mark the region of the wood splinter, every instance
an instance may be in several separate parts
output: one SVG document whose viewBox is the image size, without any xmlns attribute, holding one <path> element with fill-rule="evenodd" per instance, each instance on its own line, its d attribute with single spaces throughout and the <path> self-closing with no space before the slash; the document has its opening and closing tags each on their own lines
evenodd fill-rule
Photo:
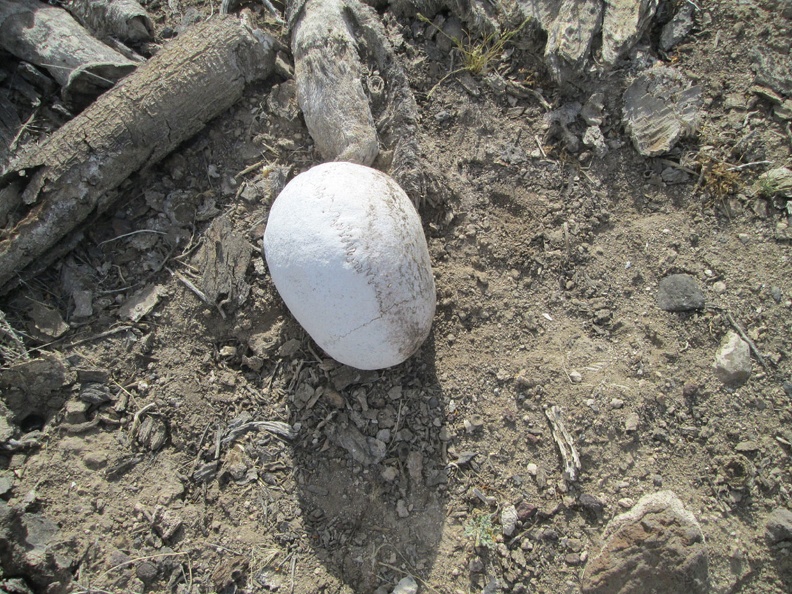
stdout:
<svg viewBox="0 0 792 594">
<path fill-rule="evenodd" d="M 564 467 L 563 475 L 566 480 L 572 482 L 577 480 L 581 465 L 580 459 L 571 436 L 566 429 L 563 422 L 560 409 L 555 405 L 545 409 L 545 413 L 551 426 L 553 438 L 559 449 L 563 461 Z"/>
</svg>

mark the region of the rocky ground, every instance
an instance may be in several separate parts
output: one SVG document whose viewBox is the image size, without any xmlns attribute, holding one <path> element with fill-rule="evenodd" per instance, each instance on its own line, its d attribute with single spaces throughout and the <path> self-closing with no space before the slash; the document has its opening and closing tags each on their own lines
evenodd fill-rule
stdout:
<svg viewBox="0 0 792 594">
<path fill-rule="evenodd" d="M 711 3 L 661 2 L 652 24 L 611 69 L 601 69 L 601 40 L 575 79 L 565 81 L 543 52 L 554 34 L 530 23 L 492 56 L 484 72 L 447 75 L 462 59 L 437 29 L 458 27 L 452 12 L 442 10 L 432 24 L 381 8 L 381 18 L 418 103 L 420 159 L 438 172 L 420 206 L 436 281 L 438 305 L 431 336 L 416 355 L 397 368 L 365 373 L 338 364 L 324 355 L 288 313 L 269 277 L 259 248 L 270 205 L 288 179 L 321 161 L 303 121 L 287 69 L 247 89 L 243 99 L 156 167 L 127 181 L 118 207 L 92 223 L 74 250 L 2 299 L 4 416 L 0 417 L 0 588 L 7 592 L 399 592 L 702 592 L 779 593 L 792 591 L 792 405 L 792 284 L 790 151 L 792 14 L 786 2 L 725 0 Z M 38 110 L 12 148 L 31 146 L 70 118 L 55 97 L 13 75 L 19 64 L 3 53 L 0 89 L 22 123 Z M 148 1 L 158 38 L 138 49 L 149 54 L 188 25 L 218 13 L 216 1 Z M 254 17 L 286 34 L 260 2 L 242 2 Z M 670 48 L 663 26 L 690 18 Z M 661 75 L 666 81 L 649 107 L 643 102 Z M 473 50 L 482 38 L 473 32 L 462 47 Z"/>
</svg>

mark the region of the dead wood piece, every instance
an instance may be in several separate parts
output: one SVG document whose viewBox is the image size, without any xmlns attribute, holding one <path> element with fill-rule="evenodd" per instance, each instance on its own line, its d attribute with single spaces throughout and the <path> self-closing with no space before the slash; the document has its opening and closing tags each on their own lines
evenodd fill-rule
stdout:
<svg viewBox="0 0 792 594">
<path fill-rule="evenodd" d="M 364 165 L 371 165 L 378 153 L 378 142 L 373 118 L 361 81 L 362 70 L 353 33 L 345 16 L 347 4 L 344 0 L 308 0 L 294 25 L 292 39 L 298 102 L 303 112 L 307 127 L 323 159 L 355 162 Z"/>
<path fill-rule="evenodd" d="M 564 464 L 564 478 L 569 481 L 576 481 L 581 467 L 581 463 L 576 449 L 572 437 L 566 429 L 563 422 L 560 409 L 554 405 L 544 410 L 551 427 L 553 438 L 557 445 Z"/>
<path fill-rule="evenodd" d="M 417 137 L 418 109 L 407 78 L 376 12 L 357 0 L 297 0 L 289 4 L 288 19 L 293 29 L 292 42 L 298 98 L 310 133 L 323 157 L 328 160 L 348 160 L 373 165 L 392 175 L 418 207 L 431 193 L 439 192 L 440 175 L 420 161 Z M 332 29 L 332 35 L 325 34 Z"/>
<path fill-rule="evenodd" d="M 87 28 L 100 38 L 109 37 L 114 37 L 123 41 L 140 42 L 151 40 L 153 36 L 154 27 L 151 19 L 143 6 L 134 0 L 71 0 L 67 5 L 68 11 Z"/>
<path fill-rule="evenodd" d="M 196 257 L 198 261 L 198 267 L 204 271 L 202 279 L 202 293 L 209 304 L 216 305 L 223 314 L 226 306 L 234 308 L 243 304 L 249 294 L 250 286 L 244 279 L 254 249 L 244 236 L 236 232 L 227 216 L 221 216 L 214 221 L 207 231 L 204 245 Z"/>
<path fill-rule="evenodd" d="M 669 152 L 680 138 L 695 131 L 700 118 L 701 88 L 692 84 L 683 74 L 669 67 L 657 66 L 642 73 L 627 89 L 624 94 L 623 121 L 637 151 L 645 156 L 658 156 Z"/>
<path fill-rule="evenodd" d="M 265 78 L 274 70 L 275 40 L 267 34 L 255 34 L 232 17 L 221 17 L 199 25 L 180 36 L 118 86 L 103 95 L 85 111 L 55 133 L 40 149 L 16 162 L 0 178 L 0 188 L 20 181 L 25 184 L 21 201 L 31 209 L 0 243 L 0 287 L 7 285 L 16 274 L 35 261 L 93 213 L 108 208 L 113 202 L 113 190 L 133 173 L 156 163 L 180 144 L 203 128 L 207 122 L 233 105 L 241 96 L 246 83 Z"/>
<path fill-rule="evenodd" d="M 605 4 L 602 27 L 602 57 L 605 64 L 613 66 L 620 57 L 634 45 L 647 29 L 655 14 L 659 0 L 608 0 Z"/>
<path fill-rule="evenodd" d="M 133 71 L 137 65 L 92 36 L 65 10 L 45 4 L 36 0 L 0 0 L 0 47 L 19 58 L 45 68 L 62 87 L 64 99 L 73 102 L 81 102 L 94 97 L 114 85 L 116 81 Z"/>
<path fill-rule="evenodd" d="M 588 59 L 593 39 L 601 27 L 603 8 L 602 0 L 563 0 L 559 8 L 558 14 L 547 32 L 547 43 L 545 49 L 545 59 L 553 77 L 559 83 L 572 80 L 580 75 Z"/>
</svg>

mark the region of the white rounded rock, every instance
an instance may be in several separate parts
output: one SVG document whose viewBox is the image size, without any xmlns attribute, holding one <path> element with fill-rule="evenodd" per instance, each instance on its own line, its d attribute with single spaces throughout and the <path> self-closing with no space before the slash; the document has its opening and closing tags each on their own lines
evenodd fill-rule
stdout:
<svg viewBox="0 0 792 594">
<path fill-rule="evenodd" d="M 428 250 L 419 215 L 405 193 L 391 177 L 369 167 L 345 162 L 333 162 L 316 166 L 294 178 L 277 197 L 270 211 L 263 242 L 265 258 L 275 286 L 292 314 L 319 346 L 339 362 L 364 370 L 379 369 L 399 364 L 414 354 L 429 334 L 436 303 L 435 288 Z"/>
</svg>

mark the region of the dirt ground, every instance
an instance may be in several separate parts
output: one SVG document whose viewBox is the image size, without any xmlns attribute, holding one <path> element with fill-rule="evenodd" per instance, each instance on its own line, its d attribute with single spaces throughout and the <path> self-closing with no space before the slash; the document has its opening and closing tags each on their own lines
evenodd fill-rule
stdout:
<svg viewBox="0 0 792 594">
<path fill-rule="evenodd" d="M 270 279 L 259 248 L 269 206 L 286 179 L 320 162 L 296 105 L 293 82 L 276 76 L 248 88 L 243 99 L 154 169 L 125 183 L 119 207 L 92 224 L 71 254 L 0 301 L 9 323 L 23 335 L 31 357 L 44 356 L 67 376 L 55 386 L 7 403 L 17 436 L 38 429 L 38 446 L 0 455 L 3 476 L 14 484 L 3 498 L 58 523 L 52 544 L 73 572 L 73 592 L 390 592 L 402 577 L 414 575 L 421 593 L 578 592 L 585 560 L 598 551 L 605 523 L 647 493 L 672 489 L 703 526 L 713 592 L 779 593 L 792 591 L 791 551 L 767 547 L 763 525 L 770 510 L 790 506 L 792 435 L 792 269 L 787 198 L 755 190 L 760 173 L 790 164 L 791 129 L 771 98 L 754 91 L 757 52 L 789 74 L 792 23 L 774 1 L 700 2 L 692 32 L 668 53 L 657 52 L 658 21 L 619 69 L 563 91 L 551 82 L 541 61 L 541 36 L 526 30 L 491 67 L 537 92 L 518 97 L 481 75 L 445 76 L 450 62 L 431 26 L 382 13 L 420 108 L 420 156 L 443 175 L 420 207 L 437 284 L 438 307 L 430 337 L 414 358 L 380 372 L 358 372 L 329 360 L 289 315 Z M 703 102 L 700 130 L 661 158 L 644 158 L 635 151 L 621 123 L 621 97 L 639 62 L 649 59 L 672 65 L 701 85 Z M 603 91 L 606 155 L 570 145 L 548 123 L 545 112 L 589 97 Z M 754 356 L 751 378 L 739 388 L 725 387 L 713 374 L 714 355 L 733 322 L 753 340 L 767 368 Z M 217 290 L 216 305 L 203 303 L 194 290 L 217 260 L 216 247 L 228 236 L 252 255 L 247 269 Z M 655 300 L 659 280 L 679 271 L 693 276 L 705 292 L 707 308 L 682 314 L 660 310 Z M 160 36 L 218 11 L 218 1 L 147 2 Z M 582 459 L 579 480 L 568 482 L 544 409 L 557 404 Z M 122 317 L 129 299 L 146 288 L 145 314 L 134 321 Z M 513 535 L 502 535 L 500 510 L 514 504 L 521 517 Z M 55 338 L 40 308 L 57 311 L 69 330 Z M 366 437 L 386 443 L 385 458 L 370 464 Z M 87 292 L 91 309 L 75 313 L 75 296 Z M 106 396 L 86 405 L 86 386 Z M 577 119 L 568 129 L 579 138 L 586 127 Z M 261 20 L 268 15 L 260 3 L 247 2 Z"/>
</svg>

